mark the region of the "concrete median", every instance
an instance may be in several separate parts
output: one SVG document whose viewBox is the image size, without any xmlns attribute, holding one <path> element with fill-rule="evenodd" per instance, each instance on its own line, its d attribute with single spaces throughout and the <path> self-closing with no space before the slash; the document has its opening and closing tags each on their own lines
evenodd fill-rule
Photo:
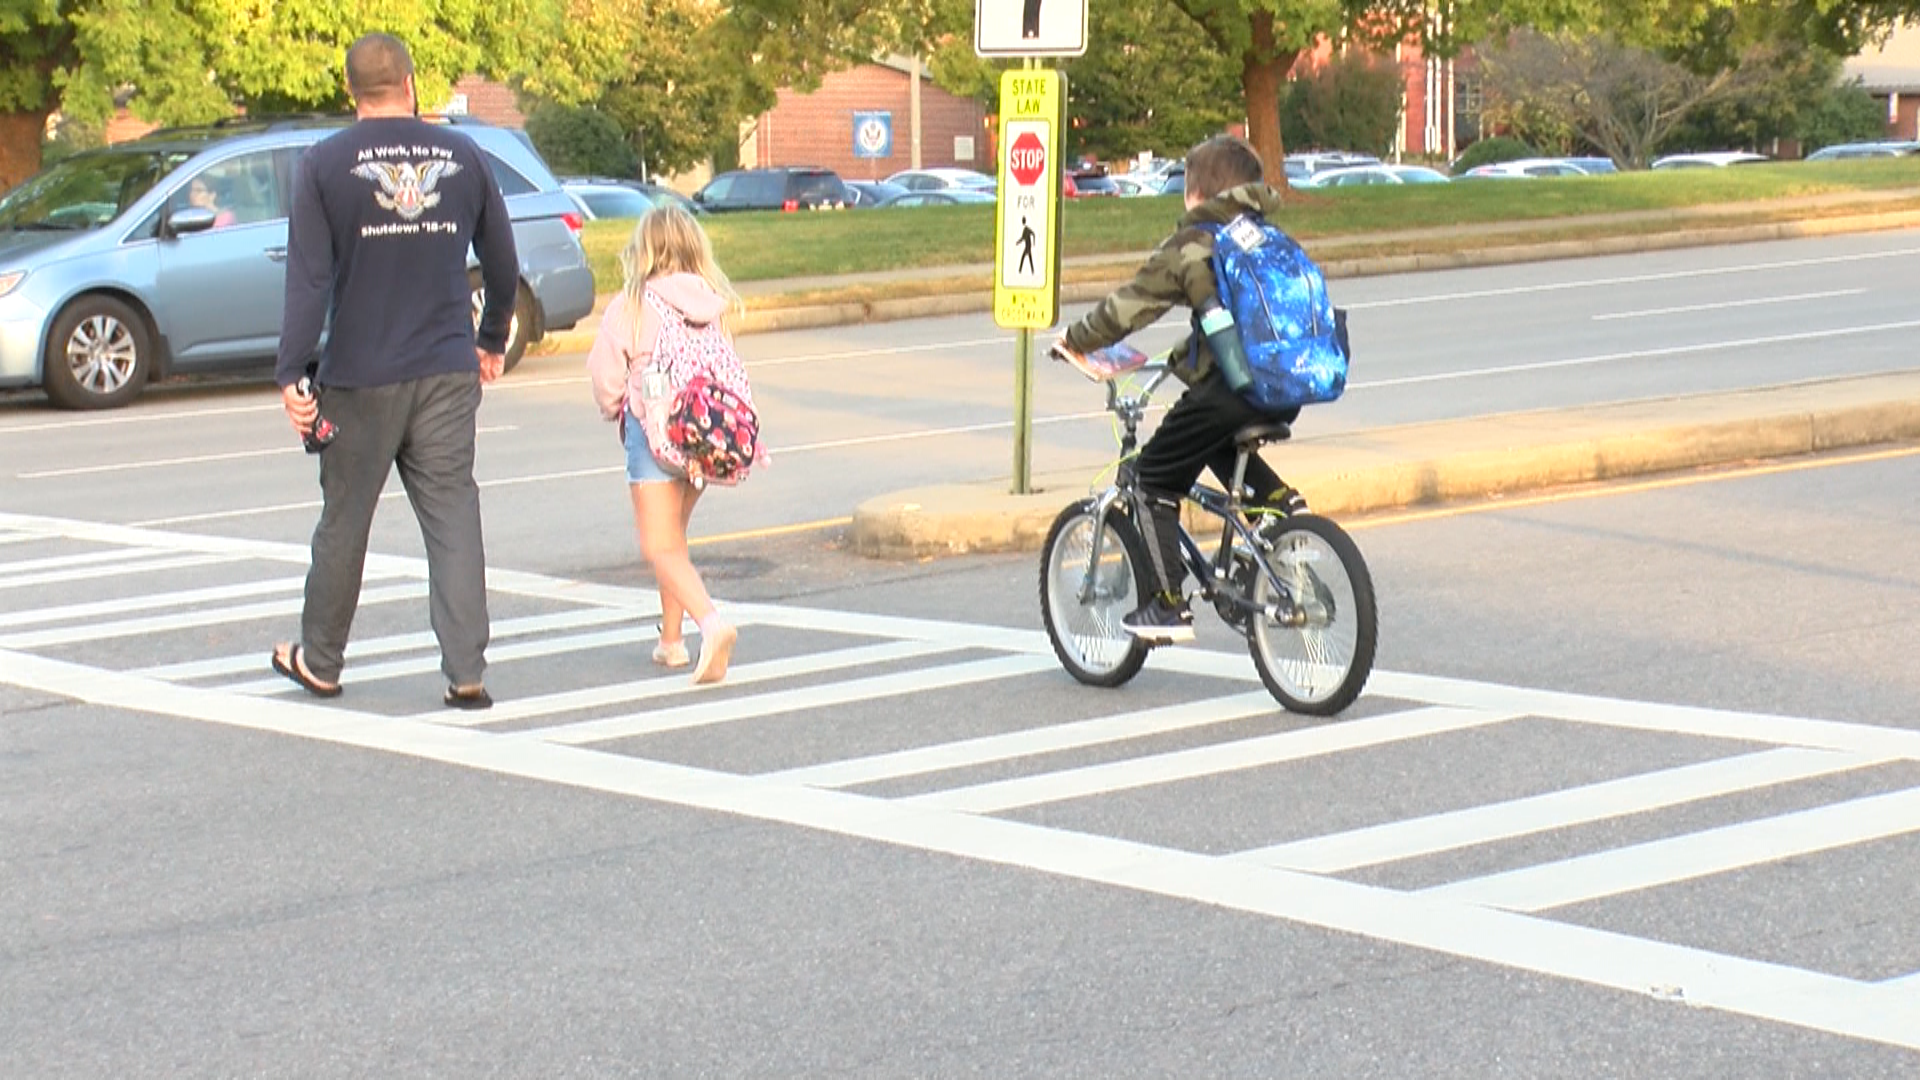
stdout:
<svg viewBox="0 0 1920 1080">
<path fill-rule="evenodd" d="M 1268 460 L 1306 495 L 1316 511 L 1339 517 L 1822 452 L 1920 438 L 1920 372 L 1902 372 L 1705 395 L 1419 424 L 1308 438 L 1268 448 Z M 1093 487 L 1107 463 L 1090 461 L 1080 468 L 1052 470 L 1035 477 L 1033 494 L 1012 495 L 1006 482 L 928 486 L 872 499 L 856 508 L 851 528 L 852 546 L 866 556 L 903 557 L 1037 550 L 1055 514 Z"/>
</svg>

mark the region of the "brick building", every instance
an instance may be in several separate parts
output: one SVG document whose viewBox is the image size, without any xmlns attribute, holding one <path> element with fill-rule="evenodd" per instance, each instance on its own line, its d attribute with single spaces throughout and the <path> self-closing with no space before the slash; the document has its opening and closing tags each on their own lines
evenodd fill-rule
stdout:
<svg viewBox="0 0 1920 1080">
<path fill-rule="evenodd" d="M 1886 105 L 1887 138 L 1910 140 L 1920 139 L 1920 29 L 1903 25 L 1895 28 L 1884 42 L 1866 49 L 1845 63 L 1843 78 L 1858 79 L 1863 89 Z"/>
<path fill-rule="evenodd" d="M 896 57 L 828 74 L 817 90 L 805 94 L 781 89 L 774 107 L 754 121 L 741 146 L 741 167 L 806 166 L 828 167 L 847 179 L 877 179 L 914 166 L 913 146 L 917 135 L 921 167 L 957 166 L 992 173 L 995 166 L 985 109 L 979 102 L 955 96 L 935 86 L 923 65 L 919 77 L 919 132 L 914 131 L 912 109 L 913 62 Z M 890 135 L 881 157 L 862 157 L 856 148 L 856 113 L 868 122 L 862 129 L 868 150 L 882 146 L 880 135 Z"/>
</svg>

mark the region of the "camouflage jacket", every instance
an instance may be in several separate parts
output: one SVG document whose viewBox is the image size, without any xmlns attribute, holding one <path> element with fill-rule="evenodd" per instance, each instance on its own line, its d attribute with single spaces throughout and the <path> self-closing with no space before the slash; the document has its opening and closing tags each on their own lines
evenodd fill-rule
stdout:
<svg viewBox="0 0 1920 1080">
<path fill-rule="evenodd" d="M 1213 237 L 1198 225 L 1212 223 L 1223 224 L 1251 210 L 1273 223 L 1281 207 L 1280 195 L 1264 183 L 1255 182 L 1230 189 L 1187 212 L 1174 233 L 1159 245 L 1129 282 L 1104 298 L 1092 312 L 1065 330 L 1066 344 L 1081 354 L 1108 346 L 1155 322 L 1175 305 L 1196 309 L 1216 292 L 1212 269 Z M 1174 348 L 1172 355 L 1177 361 L 1193 355 L 1193 367 L 1178 366 L 1175 374 L 1191 385 L 1212 370 L 1213 358 L 1203 338 L 1192 348 L 1193 335 L 1190 328 L 1188 339 Z"/>
</svg>

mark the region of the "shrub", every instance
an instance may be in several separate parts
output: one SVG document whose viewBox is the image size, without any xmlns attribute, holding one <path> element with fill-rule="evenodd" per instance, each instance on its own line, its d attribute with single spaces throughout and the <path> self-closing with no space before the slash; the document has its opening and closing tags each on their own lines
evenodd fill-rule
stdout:
<svg viewBox="0 0 1920 1080">
<path fill-rule="evenodd" d="M 605 114 L 591 108 L 567 106 L 549 103 L 536 107 L 526 120 L 527 135 L 555 173 L 562 175 L 580 174 L 631 177 L 637 174 L 638 158 L 617 123 Z"/>
<path fill-rule="evenodd" d="M 1496 136 L 1479 140 L 1471 145 L 1459 156 L 1454 166 L 1454 175 L 1460 175 L 1475 167 L 1538 156 L 1537 150 L 1518 139 L 1506 136 Z"/>
<path fill-rule="evenodd" d="M 1866 91 L 1857 80 L 1851 83 L 1829 87 L 1801 117 L 1797 132 L 1804 150 L 1808 152 L 1839 143 L 1888 139 L 1885 106 Z"/>
</svg>

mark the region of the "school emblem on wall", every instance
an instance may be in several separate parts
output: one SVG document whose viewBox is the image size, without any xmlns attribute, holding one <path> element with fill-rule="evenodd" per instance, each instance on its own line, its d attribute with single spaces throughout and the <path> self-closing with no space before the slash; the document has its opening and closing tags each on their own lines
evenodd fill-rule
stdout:
<svg viewBox="0 0 1920 1080">
<path fill-rule="evenodd" d="M 459 173 L 461 166 L 452 161 L 434 160 L 417 165 L 409 162 L 369 162 L 353 167 L 352 174 L 376 182 L 381 190 L 375 192 L 375 197 L 380 206 L 409 221 L 417 219 L 422 213 L 438 204 L 440 196 L 435 189 L 441 178 Z"/>
</svg>

